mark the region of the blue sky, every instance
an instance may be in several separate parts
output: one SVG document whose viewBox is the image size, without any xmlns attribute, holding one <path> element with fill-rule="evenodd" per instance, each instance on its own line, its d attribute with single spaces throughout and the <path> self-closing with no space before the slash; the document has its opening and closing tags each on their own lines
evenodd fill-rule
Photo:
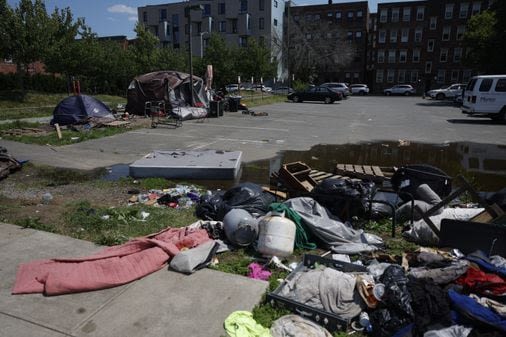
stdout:
<svg viewBox="0 0 506 337">
<path fill-rule="evenodd" d="M 84 17 L 88 26 L 96 33 L 100 36 L 117 35 L 125 35 L 129 38 L 136 37 L 133 29 L 137 20 L 137 7 L 144 6 L 149 4 L 153 4 L 180 2 L 182 0 L 88 0 L 45 0 L 46 7 L 49 12 L 52 12 L 55 6 L 59 8 L 70 7 L 73 14 L 77 17 Z M 329 0 L 292 0 L 296 5 L 319 4 L 326 4 Z M 369 0 L 369 11 L 376 12 L 378 0 Z M 7 0 L 12 7 L 17 4 L 18 0 Z M 346 2 L 350 2 L 350 0 L 334 0 L 334 3 Z M 402 0 L 387 0 L 381 2 L 398 2 Z"/>
</svg>

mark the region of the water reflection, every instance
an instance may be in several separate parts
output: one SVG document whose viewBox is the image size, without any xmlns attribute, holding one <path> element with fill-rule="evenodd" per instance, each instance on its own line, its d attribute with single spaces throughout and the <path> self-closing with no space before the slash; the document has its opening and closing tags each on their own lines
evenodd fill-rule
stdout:
<svg viewBox="0 0 506 337">
<path fill-rule="evenodd" d="M 468 142 L 437 144 L 432 144 L 386 141 L 339 145 L 317 145 L 307 151 L 286 151 L 273 158 L 249 163 L 243 163 L 242 171 L 236 180 L 224 181 L 209 180 L 187 181 L 213 189 L 226 189 L 240 182 L 248 181 L 263 184 L 268 184 L 271 173 L 278 171 L 282 164 L 297 161 L 303 161 L 314 169 L 330 172 L 333 172 L 337 163 L 348 164 L 386 166 L 393 166 L 398 167 L 409 164 L 427 164 L 435 166 L 441 169 L 451 176 L 461 174 L 474 183 L 481 191 L 496 191 L 506 186 L 506 146 L 489 144 L 483 144 Z M 116 180 L 123 176 L 128 176 L 128 165 L 115 165 L 103 179 Z"/>
</svg>

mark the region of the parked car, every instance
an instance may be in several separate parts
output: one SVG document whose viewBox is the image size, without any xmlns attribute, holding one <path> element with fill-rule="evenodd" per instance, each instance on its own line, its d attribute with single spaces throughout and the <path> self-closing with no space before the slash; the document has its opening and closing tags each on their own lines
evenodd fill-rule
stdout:
<svg viewBox="0 0 506 337">
<path fill-rule="evenodd" d="M 349 88 L 345 83 L 340 83 L 331 82 L 327 83 L 324 83 L 320 85 L 323 87 L 327 87 L 333 90 L 341 93 L 344 98 L 346 98 L 351 95 L 351 92 Z"/>
<path fill-rule="evenodd" d="M 388 96 L 393 95 L 403 95 L 407 96 L 415 94 L 415 90 L 411 85 L 407 85 L 401 84 L 403 85 L 395 85 L 392 87 L 384 90 L 384 94 Z"/>
<path fill-rule="evenodd" d="M 230 85 L 226 85 L 225 88 L 227 91 L 228 92 L 235 92 L 239 90 L 239 85 L 237 84 L 228 84 Z"/>
<path fill-rule="evenodd" d="M 461 96 L 464 89 L 465 89 L 466 85 L 464 84 L 453 84 L 449 86 L 448 86 L 438 89 L 431 90 L 426 93 L 426 96 L 428 96 L 434 99 L 441 100 L 446 99 L 450 99 L 454 100 L 457 96 Z"/>
<path fill-rule="evenodd" d="M 286 97 L 294 102 L 313 101 L 322 101 L 327 104 L 331 104 L 335 101 L 342 100 L 342 94 L 327 87 L 319 86 L 311 87 L 303 91 L 298 91 L 291 93 Z"/>
<path fill-rule="evenodd" d="M 353 84 L 349 87 L 350 89 L 352 94 L 354 95 L 358 94 L 359 95 L 366 95 L 369 93 L 369 89 L 367 85 L 365 84 Z"/>
<path fill-rule="evenodd" d="M 256 91 L 260 90 L 264 92 L 271 92 L 272 90 L 272 88 L 268 87 L 264 86 L 266 85 L 257 84 L 252 86 L 252 89 Z"/>
<path fill-rule="evenodd" d="M 294 90 L 292 88 L 284 86 L 285 87 L 278 87 L 273 89 L 272 92 L 273 94 L 280 95 L 287 95 L 294 92 Z"/>
<path fill-rule="evenodd" d="M 484 117 L 488 117 L 494 120 L 506 121 L 506 75 L 489 75 L 485 76 L 476 76 L 472 78 L 465 89 L 463 97 L 462 112 L 471 116 Z"/>
</svg>

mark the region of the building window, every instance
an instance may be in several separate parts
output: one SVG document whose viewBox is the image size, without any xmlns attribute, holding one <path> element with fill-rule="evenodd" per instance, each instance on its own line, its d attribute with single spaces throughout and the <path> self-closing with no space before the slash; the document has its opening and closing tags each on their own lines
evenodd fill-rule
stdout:
<svg viewBox="0 0 506 337">
<path fill-rule="evenodd" d="M 346 74 L 345 72 L 345 77 L 346 79 L 350 79 L 351 77 L 351 73 L 347 72 Z"/>
<path fill-rule="evenodd" d="M 306 35 L 306 39 L 309 40 L 311 40 L 312 37 L 310 33 L 307 33 Z"/>
<path fill-rule="evenodd" d="M 277 26 L 278 23 L 277 19 L 274 19 L 273 21 L 273 25 L 276 26 Z"/>
<path fill-rule="evenodd" d="M 219 26 L 218 28 L 219 32 L 226 32 L 226 21 L 221 21 L 219 22 Z"/>
<path fill-rule="evenodd" d="M 314 21 L 320 21 L 320 14 L 315 14 L 314 17 Z"/>
<path fill-rule="evenodd" d="M 389 50 L 388 53 L 388 63 L 395 63 L 396 61 L 396 51 L 394 50 Z"/>
<path fill-rule="evenodd" d="M 332 33 L 330 32 L 329 31 L 326 35 L 327 39 L 331 39 L 332 37 Z"/>
<path fill-rule="evenodd" d="M 430 17 L 430 30 L 435 30 L 437 27 L 437 17 Z"/>
<path fill-rule="evenodd" d="M 459 47 L 454 49 L 454 57 L 453 59 L 455 63 L 459 63 L 461 61 L 462 57 L 462 48 Z"/>
<path fill-rule="evenodd" d="M 377 55 L 377 63 L 384 63 L 384 59 L 385 55 L 384 50 L 378 50 Z"/>
<path fill-rule="evenodd" d="M 390 33 L 390 43 L 396 43 L 397 41 L 397 30 L 391 30 Z"/>
<path fill-rule="evenodd" d="M 415 70 L 411 71 L 411 83 L 416 83 L 418 80 L 418 70 Z"/>
<path fill-rule="evenodd" d="M 357 19 L 362 19 L 363 17 L 363 12 L 361 11 L 357 11 L 356 14 Z"/>
<path fill-rule="evenodd" d="M 328 12 L 327 15 L 327 17 L 332 18 L 333 16 L 333 12 Z"/>
<path fill-rule="evenodd" d="M 453 3 L 449 4 L 446 4 L 445 7 L 445 16 L 444 14 L 445 19 L 452 19 L 453 15 L 454 5 Z"/>
<path fill-rule="evenodd" d="M 403 43 L 405 43 L 409 42 L 409 28 L 403 28 L 401 32 L 401 42 Z"/>
<path fill-rule="evenodd" d="M 335 15 L 337 20 L 340 20 L 342 17 L 342 13 L 341 11 L 337 11 Z"/>
<path fill-rule="evenodd" d="M 387 72 L 387 82 L 389 83 L 393 83 L 395 78 L 395 70 L 393 69 L 388 69 Z"/>
<path fill-rule="evenodd" d="M 232 19 L 231 22 L 231 31 L 233 34 L 237 34 L 237 19 Z"/>
<path fill-rule="evenodd" d="M 259 30 L 263 30 L 264 28 L 264 22 L 265 24 L 264 18 L 259 18 Z"/>
<path fill-rule="evenodd" d="M 294 15 L 296 16 L 293 16 L 293 20 L 296 22 L 299 22 L 300 17 L 298 15 Z"/>
<path fill-rule="evenodd" d="M 413 51 L 413 55 L 412 62 L 415 63 L 419 63 L 420 61 L 420 49 L 414 49 Z"/>
<path fill-rule="evenodd" d="M 430 74 L 432 71 L 432 63 L 431 61 L 427 61 L 425 65 L 425 72 L 426 74 Z"/>
<path fill-rule="evenodd" d="M 444 83 L 445 81 L 445 75 L 446 71 L 443 69 L 439 69 L 437 73 L 437 79 L 436 79 L 438 83 Z"/>
<path fill-rule="evenodd" d="M 161 8 L 160 13 L 159 21 L 162 22 L 167 20 L 167 11 L 166 9 L 162 9 Z"/>
<path fill-rule="evenodd" d="M 246 13 L 248 10 L 248 1 L 246 0 L 241 0 L 240 3 L 240 13 Z"/>
<path fill-rule="evenodd" d="M 406 77 L 406 71 L 404 69 L 400 69 L 399 71 L 398 69 L 398 83 L 405 83 Z"/>
<path fill-rule="evenodd" d="M 352 21 L 354 16 L 354 12 L 352 11 L 348 11 L 347 15 L 348 21 Z"/>
<path fill-rule="evenodd" d="M 278 8 L 278 4 L 277 0 L 274 0 L 274 7 L 277 8 Z"/>
<path fill-rule="evenodd" d="M 423 28 L 419 27 L 417 29 L 416 27 L 415 34 L 415 42 L 419 42 L 418 43 L 422 41 L 422 38 Z"/>
<path fill-rule="evenodd" d="M 354 79 L 358 80 L 359 76 L 359 73 L 357 72 L 355 72 L 353 76 L 354 78 Z"/>
<path fill-rule="evenodd" d="M 362 33 L 361 31 L 357 31 L 356 33 L 355 31 L 355 37 L 358 41 L 359 40 L 362 38 Z"/>
<path fill-rule="evenodd" d="M 197 30 L 196 28 L 197 33 L 201 33 L 202 31 L 202 22 L 197 22 L 196 24 L 197 26 Z"/>
<path fill-rule="evenodd" d="M 388 14 L 388 10 L 386 9 L 382 9 L 380 12 L 380 22 L 382 23 L 386 23 L 387 21 Z"/>
<path fill-rule="evenodd" d="M 467 18 L 468 14 L 469 7 L 469 3 L 465 2 L 463 3 L 461 3 L 460 6 L 459 17 L 462 18 Z"/>
<path fill-rule="evenodd" d="M 447 62 L 448 58 L 448 49 L 446 48 L 441 48 L 440 53 L 440 62 L 443 63 Z"/>
<path fill-rule="evenodd" d="M 178 14 L 173 14 L 172 17 L 172 23 L 173 27 L 178 27 L 179 25 L 179 18 Z"/>
<path fill-rule="evenodd" d="M 223 15 L 225 14 L 225 7 L 226 9 L 225 5 L 226 7 L 225 3 L 219 3 L 218 6 L 218 14 Z"/>
<path fill-rule="evenodd" d="M 428 52 L 432 52 L 434 51 L 435 41 L 434 39 L 429 39 L 428 41 L 427 50 Z"/>
<path fill-rule="evenodd" d="M 382 70 L 377 70 L 376 73 L 376 83 L 383 83 L 384 77 L 384 71 Z"/>
<path fill-rule="evenodd" d="M 385 43 L 386 39 L 386 32 L 385 30 L 381 30 L 379 31 L 379 35 L 378 42 L 381 43 Z"/>
<path fill-rule="evenodd" d="M 451 75 L 451 81 L 454 82 L 458 82 L 459 76 L 459 70 L 452 70 Z"/>
<path fill-rule="evenodd" d="M 442 39 L 444 41 L 448 41 L 450 40 L 451 26 L 446 26 L 443 28 Z"/>
<path fill-rule="evenodd" d="M 456 39 L 460 41 L 461 40 L 463 40 L 466 28 L 466 26 L 458 26 L 457 29 Z"/>
<path fill-rule="evenodd" d="M 347 40 L 349 41 L 353 40 L 353 33 L 352 31 L 348 31 L 347 34 Z"/>
<path fill-rule="evenodd" d="M 305 20 L 306 22 L 310 22 L 314 19 L 313 18 L 312 14 L 306 14 L 305 16 Z"/>
<path fill-rule="evenodd" d="M 407 59 L 407 50 L 400 50 L 399 53 L 399 63 L 406 63 Z"/>
<path fill-rule="evenodd" d="M 239 45 L 242 47 L 246 47 L 247 45 L 247 37 L 245 37 L 241 36 L 240 38 L 239 36 Z"/>
<path fill-rule="evenodd" d="M 147 12 L 145 10 L 143 13 L 143 22 L 147 22 L 148 20 L 147 16 Z"/>
<path fill-rule="evenodd" d="M 392 22 L 399 22 L 399 8 L 393 8 L 392 11 Z"/>
<path fill-rule="evenodd" d="M 259 0 L 259 9 L 260 11 L 264 11 L 265 9 L 265 0 Z"/>
<path fill-rule="evenodd" d="M 419 21 L 423 21 L 424 19 L 425 7 L 421 6 L 422 7 L 417 7 L 416 20 Z"/>
<path fill-rule="evenodd" d="M 481 9 L 481 2 L 473 2 L 472 7 L 472 15 L 474 15 L 480 13 Z"/>
<path fill-rule="evenodd" d="M 203 10 L 202 15 L 203 17 L 207 17 L 211 16 L 211 4 L 204 4 L 203 6 Z"/>
<path fill-rule="evenodd" d="M 403 21 L 405 22 L 409 22 L 411 19 L 411 8 L 407 7 L 408 8 L 403 8 Z"/>
</svg>

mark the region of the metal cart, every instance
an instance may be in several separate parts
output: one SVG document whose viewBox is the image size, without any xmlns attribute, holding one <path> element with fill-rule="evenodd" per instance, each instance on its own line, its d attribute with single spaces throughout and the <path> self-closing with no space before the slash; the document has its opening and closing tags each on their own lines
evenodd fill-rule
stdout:
<svg viewBox="0 0 506 337">
<path fill-rule="evenodd" d="M 159 125 L 165 125 L 172 126 L 175 128 L 182 127 L 182 119 L 181 114 L 178 114 L 172 109 L 169 111 L 166 110 L 165 101 L 146 101 L 145 104 L 145 116 L 151 116 L 151 127 L 155 128 Z"/>
</svg>

